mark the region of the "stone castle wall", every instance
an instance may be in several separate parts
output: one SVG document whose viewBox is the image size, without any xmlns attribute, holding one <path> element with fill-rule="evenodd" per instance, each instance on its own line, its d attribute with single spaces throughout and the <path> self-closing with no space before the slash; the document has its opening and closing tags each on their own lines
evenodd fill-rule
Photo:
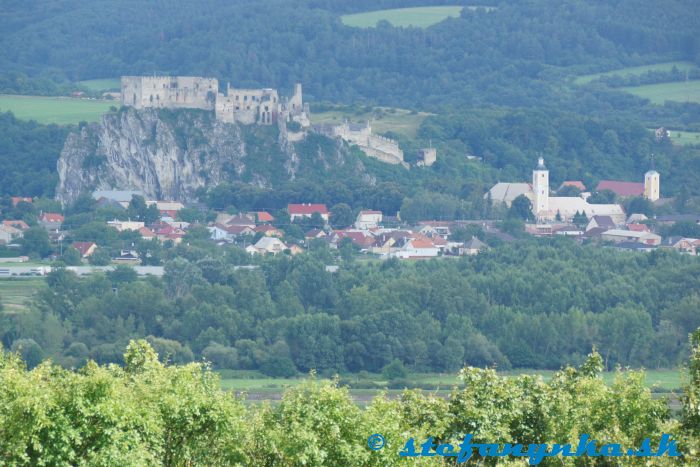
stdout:
<svg viewBox="0 0 700 467">
<path fill-rule="evenodd" d="M 121 104 L 139 109 L 148 108 L 186 108 L 214 110 L 217 120 L 230 123 L 255 124 L 271 125 L 280 118 L 298 121 L 304 128 L 310 125 L 308 117 L 308 106 L 303 104 L 301 84 L 296 84 L 293 96 L 287 100 L 280 100 L 277 90 L 268 88 L 260 89 L 240 89 L 227 86 L 224 93 L 219 92 L 219 84 L 217 79 L 200 77 L 138 76 L 124 76 L 121 80 Z"/>
<path fill-rule="evenodd" d="M 139 109 L 146 108 L 191 108 L 207 110 L 214 110 L 218 92 L 218 80 L 214 78 L 191 77 L 145 76 L 126 76 L 121 78 L 121 104 Z"/>
</svg>

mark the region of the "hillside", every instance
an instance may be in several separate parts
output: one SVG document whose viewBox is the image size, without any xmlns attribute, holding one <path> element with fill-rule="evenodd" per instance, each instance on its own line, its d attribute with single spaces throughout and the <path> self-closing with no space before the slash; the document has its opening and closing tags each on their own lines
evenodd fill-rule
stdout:
<svg viewBox="0 0 700 467">
<path fill-rule="evenodd" d="M 74 201 L 81 193 L 95 190 L 122 189 L 142 190 L 149 198 L 195 201 L 197 190 L 228 182 L 241 181 L 260 188 L 269 188 L 302 175 L 312 177 L 323 172 L 361 177 L 365 172 L 364 166 L 347 148 L 332 140 L 318 135 L 308 135 L 306 141 L 292 144 L 285 139 L 285 130 L 272 126 L 244 126 L 216 121 L 211 113 L 196 110 L 176 111 L 146 109 L 138 110 L 124 108 L 120 111 L 105 114 L 99 123 L 84 125 L 68 135 L 58 162 L 59 181 L 56 193 L 58 199 L 66 203 Z"/>
</svg>

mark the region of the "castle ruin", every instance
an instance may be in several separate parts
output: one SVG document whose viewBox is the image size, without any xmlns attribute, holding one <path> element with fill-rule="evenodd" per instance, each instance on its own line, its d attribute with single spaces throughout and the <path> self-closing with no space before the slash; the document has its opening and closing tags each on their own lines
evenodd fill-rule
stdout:
<svg viewBox="0 0 700 467">
<path fill-rule="evenodd" d="M 219 81 L 215 78 L 176 76 L 122 76 L 121 81 L 121 104 L 139 109 L 145 108 L 196 109 L 214 111 L 218 120 L 231 123 L 271 125 L 281 119 L 298 122 L 304 128 L 310 126 L 308 105 L 303 105 L 301 84 L 296 83 L 293 97 L 280 99 L 277 90 L 268 88 L 260 89 L 236 89 L 227 84 L 225 93 L 219 92 Z"/>
<path fill-rule="evenodd" d="M 404 155 L 397 141 L 378 135 L 373 134 L 370 122 L 362 124 L 351 123 L 346 120 L 343 124 L 337 125 L 320 125 L 316 127 L 317 131 L 331 137 L 340 138 L 350 144 L 357 145 L 367 156 L 375 158 L 383 162 L 391 164 L 400 164 L 408 169 L 408 164 L 404 160 Z"/>
</svg>

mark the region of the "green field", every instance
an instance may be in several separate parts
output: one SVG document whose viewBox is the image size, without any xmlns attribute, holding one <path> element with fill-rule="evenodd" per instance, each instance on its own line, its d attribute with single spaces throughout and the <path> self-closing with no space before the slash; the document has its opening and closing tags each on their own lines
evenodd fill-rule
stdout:
<svg viewBox="0 0 700 467">
<path fill-rule="evenodd" d="M 669 130 L 671 134 L 670 138 L 674 144 L 683 145 L 700 145 L 700 132 L 689 132 L 685 131 Z"/>
<path fill-rule="evenodd" d="M 221 384 L 224 389 L 247 393 L 257 400 L 277 399 L 285 388 L 296 386 L 302 382 L 304 378 L 275 378 L 265 377 L 255 372 L 242 372 L 223 370 L 221 374 Z M 682 388 L 680 370 L 646 370 L 646 382 L 648 387 L 655 388 L 655 392 L 666 393 Z M 417 387 L 428 385 L 433 385 L 429 391 L 433 392 L 439 389 L 439 394 L 447 394 L 452 387 L 459 384 L 459 377 L 455 374 L 414 374 L 409 376 L 408 380 Z M 512 371 L 502 372 L 500 374 L 513 376 L 523 374 L 534 374 L 541 375 L 545 381 L 550 379 L 555 372 L 546 370 L 533 370 L 524 369 Z M 362 382 L 370 381 L 380 386 L 388 384 L 380 375 L 374 374 L 365 379 L 359 380 L 357 375 L 349 375 L 341 377 L 341 381 Z M 379 393 L 379 389 L 351 389 L 350 393 L 354 398 L 365 401 Z M 612 384 L 616 372 L 604 372 L 603 377 L 607 384 Z M 396 394 L 402 391 L 395 389 L 387 392 L 391 394 Z M 242 377 L 238 373 L 246 374 Z"/>
<path fill-rule="evenodd" d="M 108 78 L 106 79 L 99 79 L 87 80 L 78 82 L 78 84 L 92 91 L 119 91 L 121 86 L 119 78 Z"/>
<path fill-rule="evenodd" d="M 458 17 L 464 6 L 433 6 L 431 7 L 420 7 L 380 10 L 342 16 L 341 19 L 346 26 L 364 28 L 375 27 L 379 21 L 385 20 L 397 27 L 406 27 L 411 26 L 425 28 L 440 22 L 449 17 Z M 466 7 L 474 10 L 478 7 Z M 493 9 L 488 7 L 483 7 L 487 9 Z"/>
<path fill-rule="evenodd" d="M 371 122 L 373 133 L 381 133 L 392 131 L 406 136 L 410 138 L 415 138 L 417 129 L 421 124 L 430 114 L 421 112 L 413 113 L 407 110 L 401 109 L 376 108 L 372 111 L 356 112 L 339 108 L 338 109 L 321 112 L 311 112 L 311 119 L 314 124 L 326 123 L 335 124 L 341 123 L 346 119 L 352 122 L 364 122 L 369 120 Z"/>
<path fill-rule="evenodd" d="M 643 98 L 649 99 L 653 104 L 662 104 L 666 101 L 700 103 L 700 80 L 690 80 L 683 82 L 674 82 L 619 88 L 623 90 Z"/>
<path fill-rule="evenodd" d="M 600 73 L 584 75 L 577 77 L 574 81 L 575 84 L 585 84 L 602 77 L 615 76 L 627 77 L 628 76 L 638 76 L 644 74 L 649 71 L 662 71 L 671 72 L 674 66 L 679 70 L 682 71 L 697 69 L 697 67 L 694 63 L 686 61 L 674 61 L 670 62 L 667 62 L 649 65 L 630 67 Z"/>
<path fill-rule="evenodd" d="M 26 302 L 38 291 L 46 287 L 46 281 L 42 278 L 27 278 L 25 279 L 0 279 L 0 301 L 3 305 L 3 312 L 14 312 L 26 310 Z"/>
<path fill-rule="evenodd" d="M 108 111 L 110 107 L 118 105 L 115 101 L 61 97 L 29 96 L 7 95 L 0 95 L 0 112 L 12 111 L 17 118 L 25 120 L 35 120 L 40 123 L 73 124 L 83 121 L 97 121 L 101 115 Z"/>
</svg>

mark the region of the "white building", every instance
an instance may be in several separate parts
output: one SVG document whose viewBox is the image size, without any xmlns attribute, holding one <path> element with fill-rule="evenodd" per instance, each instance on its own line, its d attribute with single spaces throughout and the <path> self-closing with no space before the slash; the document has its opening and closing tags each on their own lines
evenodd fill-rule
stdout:
<svg viewBox="0 0 700 467">
<path fill-rule="evenodd" d="M 548 212 L 550 210 L 549 205 L 549 172 L 544 164 L 544 160 L 541 156 L 538 160 L 538 164 L 536 168 L 533 172 L 532 190 L 534 195 L 533 204 L 533 209 L 536 214 Z"/>
<path fill-rule="evenodd" d="M 382 220 L 382 212 L 380 211 L 362 210 L 357 216 L 355 224 L 355 228 L 359 230 L 366 230 L 376 228 L 378 227 Z"/>
</svg>

